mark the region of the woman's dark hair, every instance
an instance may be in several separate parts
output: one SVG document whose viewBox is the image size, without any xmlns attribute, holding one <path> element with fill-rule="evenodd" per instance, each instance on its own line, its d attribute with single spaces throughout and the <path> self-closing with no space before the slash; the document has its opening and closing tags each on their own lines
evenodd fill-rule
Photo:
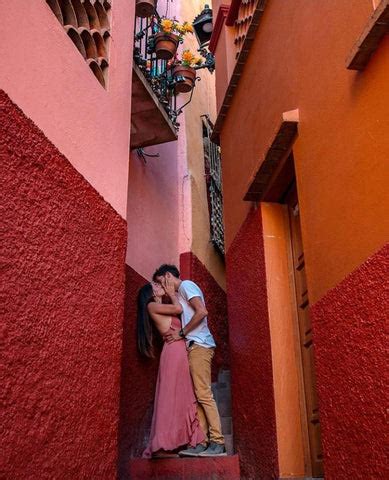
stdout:
<svg viewBox="0 0 389 480">
<path fill-rule="evenodd" d="M 150 358 L 154 358 L 153 339 L 153 324 L 148 312 L 148 305 L 153 299 L 153 290 L 151 284 L 149 283 L 139 289 L 137 301 L 138 308 L 137 317 L 137 338 L 138 348 L 141 354 Z"/>
<path fill-rule="evenodd" d="M 156 281 L 157 277 L 162 276 L 169 272 L 170 273 L 175 277 L 178 278 L 180 277 L 180 273 L 178 269 L 175 265 L 163 264 L 154 272 L 153 277 L 153 281 Z"/>
</svg>

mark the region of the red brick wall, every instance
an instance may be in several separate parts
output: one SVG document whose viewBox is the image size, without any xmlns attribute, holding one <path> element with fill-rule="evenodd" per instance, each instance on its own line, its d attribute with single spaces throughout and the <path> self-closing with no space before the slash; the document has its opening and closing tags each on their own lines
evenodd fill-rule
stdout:
<svg viewBox="0 0 389 480">
<path fill-rule="evenodd" d="M 124 264 L 126 240 L 126 225 L 122 219 L 85 180 L 32 122 L 0 91 L 0 140 L 3 217 L 3 296 L 6 315 L 3 336 L 5 368 L 2 384 L 4 405 L 1 423 L 5 433 L 2 445 L 3 478 L 27 480 L 60 478 L 72 480 L 89 478 L 107 480 L 116 478 L 118 412 L 122 321 L 124 301 Z"/>
<path fill-rule="evenodd" d="M 232 393 L 234 436 L 235 446 L 240 456 L 242 479 L 264 480 L 278 478 L 278 465 L 276 431 L 271 352 L 267 299 L 265 265 L 261 217 L 260 210 L 251 210 L 227 253 L 227 292 L 229 319 L 229 331 L 232 377 Z"/>
<path fill-rule="evenodd" d="M 192 252 L 187 252 L 180 255 L 180 270 L 182 279 L 189 279 L 197 283 L 203 291 L 207 309 L 209 313 L 208 318 L 210 329 L 215 338 L 217 345 L 215 356 L 213 363 L 213 379 L 216 380 L 217 372 L 222 368 L 229 368 L 228 328 L 227 307 L 227 300 L 225 291 L 219 285 L 207 269 Z"/>
<path fill-rule="evenodd" d="M 318 391 L 320 399 L 320 413 L 325 465 L 325 479 L 336 480 L 343 478 L 382 480 L 389 478 L 389 470 L 386 462 L 385 439 L 386 434 L 385 411 L 388 402 L 387 387 L 389 379 L 387 364 L 387 340 L 385 336 L 389 307 L 389 245 L 386 245 L 315 304 L 311 310 L 313 323 L 316 367 Z"/>
</svg>

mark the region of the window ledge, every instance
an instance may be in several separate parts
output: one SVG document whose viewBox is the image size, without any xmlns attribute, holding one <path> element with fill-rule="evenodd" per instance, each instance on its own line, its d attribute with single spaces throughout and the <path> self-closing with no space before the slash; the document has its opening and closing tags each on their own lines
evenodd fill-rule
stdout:
<svg viewBox="0 0 389 480">
<path fill-rule="evenodd" d="M 389 0 L 382 0 L 370 18 L 364 30 L 352 50 L 346 62 L 346 66 L 348 69 L 361 71 L 365 68 L 371 56 L 377 48 L 380 41 L 389 31 Z"/>
</svg>

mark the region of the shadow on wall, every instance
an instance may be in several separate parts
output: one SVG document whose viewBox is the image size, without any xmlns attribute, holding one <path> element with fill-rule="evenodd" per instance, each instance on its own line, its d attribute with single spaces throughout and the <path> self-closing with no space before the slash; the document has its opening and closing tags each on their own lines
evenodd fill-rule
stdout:
<svg viewBox="0 0 389 480">
<path fill-rule="evenodd" d="M 138 290 L 148 282 L 130 267 L 126 265 L 126 277 L 125 304 L 123 328 L 123 340 L 121 370 L 120 407 L 119 418 L 118 445 L 118 480 L 129 480 L 128 468 L 129 458 L 140 457 L 145 447 L 148 438 L 152 415 L 154 394 L 159 361 L 159 353 L 160 345 L 156 347 L 157 354 L 155 359 L 148 359 L 141 357 L 137 350 L 136 333 L 137 299 Z"/>
<path fill-rule="evenodd" d="M 214 360 L 212 366 L 212 379 L 216 382 L 218 373 L 222 369 L 230 369 L 228 338 L 227 298 L 226 293 L 219 285 L 207 269 L 192 252 L 187 252 L 180 255 L 180 270 L 182 279 L 189 279 L 197 283 L 203 291 L 208 312 L 208 318 L 210 329 L 215 338 L 217 346 Z"/>
</svg>

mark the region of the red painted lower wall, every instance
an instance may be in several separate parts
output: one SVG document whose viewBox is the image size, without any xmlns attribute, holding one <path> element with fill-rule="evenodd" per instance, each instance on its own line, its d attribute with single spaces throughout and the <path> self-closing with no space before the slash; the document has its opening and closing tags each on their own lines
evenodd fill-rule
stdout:
<svg viewBox="0 0 389 480">
<path fill-rule="evenodd" d="M 189 279 L 197 283 L 201 288 L 204 294 L 207 309 L 209 314 L 208 319 L 211 331 L 215 338 L 217 346 L 213 363 L 213 379 L 216 380 L 217 372 L 222 368 L 226 369 L 230 368 L 228 340 L 228 325 L 227 302 L 226 292 L 222 289 L 207 269 L 192 252 L 187 252 L 180 255 L 180 270 L 182 279 Z"/>
<path fill-rule="evenodd" d="M 389 309 L 389 245 L 386 245 L 327 294 L 311 308 L 314 335 L 316 372 L 319 397 L 326 480 L 338 480 L 342 478 L 348 478 L 364 480 L 383 480 L 389 478 L 389 469 L 386 461 L 387 451 L 385 445 L 386 431 L 385 418 L 388 399 L 386 392 L 389 378 L 387 364 L 387 341 L 385 334 Z"/>
<path fill-rule="evenodd" d="M 3 409 L 2 473 L 4 479 L 57 479 L 70 480 L 91 478 L 105 480 L 116 479 L 118 417 L 122 319 L 124 303 L 124 264 L 126 241 L 126 224 L 119 216 L 72 166 L 35 125 L 12 103 L 4 92 L 0 92 L 0 140 L 3 217 L 3 287 L 5 318 L 3 337 L 5 369 L 2 385 Z"/>
<path fill-rule="evenodd" d="M 154 393 L 159 363 L 158 354 L 160 343 L 156 338 L 156 359 L 146 359 L 140 356 L 137 349 L 136 332 L 137 304 L 137 296 L 139 289 L 148 282 L 130 267 L 126 264 L 126 283 L 125 310 L 123 330 L 123 345 L 121 379 L 120 415 L 119 426 L 119 479 L 124 480 L 128 478 L 128 468 L 129 458 L 140 457 L 146 445 L 150 428 L 153 408 Z"/>
<path fill-rule="evenodd" d="M 229 320 L 229 345 L 230 343 L 234 439 L 235 445 L 240 458 L 242 479 L 263 480 L 278 478 L 278 463 L 271 351 L 268 315 L 262 224 L 260 210 L 252 210 L 234 240 L 227 253 L 227 293 Z"/>
</svg>

